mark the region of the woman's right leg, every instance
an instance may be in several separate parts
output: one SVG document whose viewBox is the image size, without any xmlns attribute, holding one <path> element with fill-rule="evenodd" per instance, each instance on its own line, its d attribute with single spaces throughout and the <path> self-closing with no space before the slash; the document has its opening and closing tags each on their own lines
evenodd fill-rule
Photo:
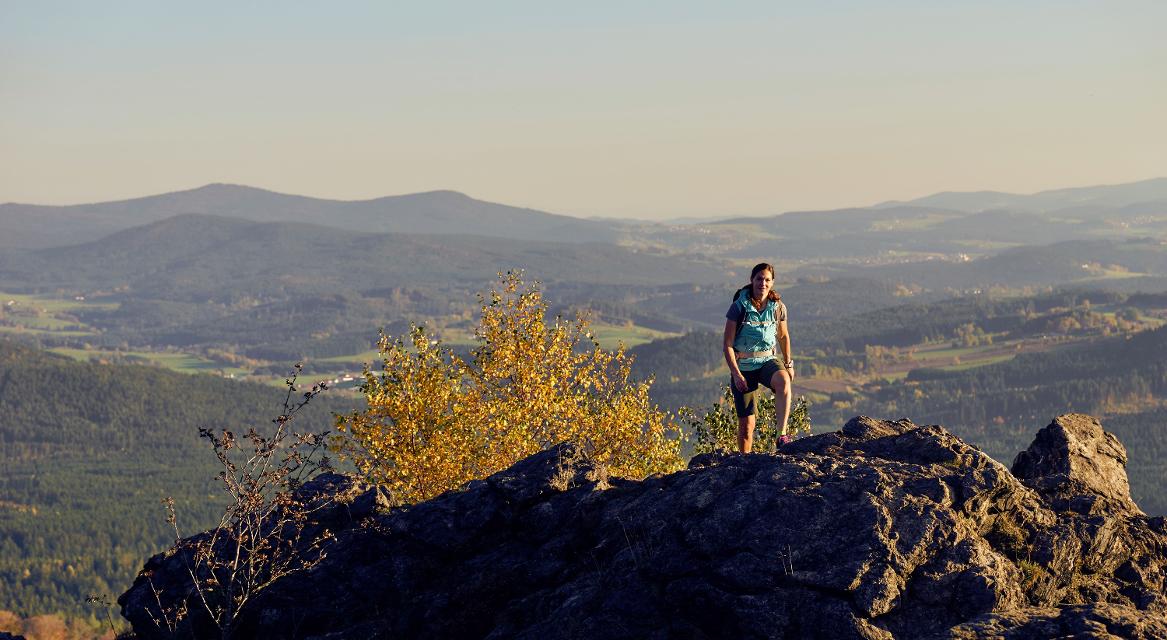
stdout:
<svg viewBox="0 0 1167 640">
<path fill-rule="evenodd" d="M 735 411 L 738 418 L 738 425 L 737 441 L 740 452 L 747 453 L 751 451 L 755 426 L 756 398 L 758 384 L 753 372 L 743 372 L 748 387 L 744 392 L 738 389 L 731 378 L 730 385 L 734 401 Z"/>
</svg>

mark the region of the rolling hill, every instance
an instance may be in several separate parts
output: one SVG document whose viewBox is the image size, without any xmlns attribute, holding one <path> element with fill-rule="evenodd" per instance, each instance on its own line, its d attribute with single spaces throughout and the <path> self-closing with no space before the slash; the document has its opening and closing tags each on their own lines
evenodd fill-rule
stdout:
<svg viewBox="0 0 1167 640">
<path fill-rule="evenodd" d="M 86 244 L 29 251 L 6 251 L 0 259 L 0 289 L 61 288 L 73 290 L 122 288 L 138 296 L 182 301 L 229 300 L 240 295 L 283 295 L 294 292 L 326 292 L 402 285 L 437 286 L 454 290 L 476 290 L 498 271 L 523 267 L 547 282 L 564 281 L 615 284 L 662 284 L 721 281 L 726 270 L 710 260 L 652 255 L 602 243 L 554 242 L 483 236 L 357 232 L 306 223 L 260 222 L 202 214 L 185 214 L 119 232 Z"/>
<path fill-rule="evenodd" d="M 43 346 L 78 348 L 92 345 L 108 349 L 182 349 L 208 356 L 210 348 L 275 361 L 350 355 L 366 351 L 381 326 L 400 333 L 412 320 L 433 327 L 456 325 L 454 334 L 465 335 L 477 304 L 476 293 L 487 291 L 500 271 L 524 268 L 531 280 L 538 279 L 558 309 L 586 306 L 590 300 L 624 304 L 623 318 L 651 316 L 639 301 L 654 297 L 671 310 L 668 330 L 677 331 L 691 324 L 682 312 L 691 305 L 666 301 L 692 298 L 701 284 L 725 282 L 729 267 L 701 256 L 668 256 L 602 243 L 563 243 L 480 236 L 357 232 L 306 223 L 258 222 L 201 214 L 186 214 L 129 229 L 77 246 L 0 252 L 0 291 L 98 299 L 104 303 L 52 322 L 77 325 L 77 333 L 28 331 L 19 334 Z"/>
<path fill-rule="evenodd" d="M 239 185 L 213 184 L 195 189 L 114 202 L 61 206 L 45 206 L 10 203 L 0 205 L 0 226 L 6 230 L 0 238 L 0 248 L 44 248 L 89 242 L 118 231 L 186 214 L 213 215 L 262 222 L 293 222 L 312 223 L 346 230 L 373 233 L 465 234 L 528 240 L 568 242 L 610 242 L 616 234 L 607 223 L 481 201 L 454 191 L 439 191 L 354 201 L 331 200 L 284 194 Z"/>
<path fill-rule="evenodd" d="M 1079 240 L 1010 248 L 995 254 L 965 261 L 935 260 L 857 266 L 852 263 L 812 265 L 794 270 L 794 276 L 813 277 L 845 274 L 922 287 L 927 290 L 969 291 L 994 287 L 1012 288 L 1056 286 L 1087 282 L 1091 287 L 1105 287 L 1111 282 L 1120 283 L 1130 276 L 1167 276 L 1167 254 L 1162 240 L 1154 238 L 1133 238 L 1128 240 L 1111 239 Z"/>
</svg>

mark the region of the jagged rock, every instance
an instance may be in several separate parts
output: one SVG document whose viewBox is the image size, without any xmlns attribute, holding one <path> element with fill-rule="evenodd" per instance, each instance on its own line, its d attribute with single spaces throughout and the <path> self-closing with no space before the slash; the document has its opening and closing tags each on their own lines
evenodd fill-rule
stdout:
<svg viewBox="0 0 1167 640">
<path fill-rule="evenodd" d="M 1060 609 L 1029 609 L 1022 612 L 994 614 L 954 627 L 947 637 L 956 639 L 997 638 L 1012 640 L 1060 638 L 1111 640 L 1118 638 L 1130 640 L 1161 640 L 1167 637 L 1167 619 L 1119 605 L 1103 603 L 1099 604 L 1066 606 Z"/>
<path fill-rule="evenodd" d="M 1128 459 L 1124 447 L 1113 434 L 1105 432 L 1097 419 L 1084 414 L 1067 414 L 1057 418 L 1039 432 L 1030 447 L 1017 455 L 1012 468 L 1013 474 L 1024 483 L 1038 491 L 1058 507 L 1087 512 L 1098 498 L 1110 501 L 1112 507 L 1140 511 L 1131 498 L 1125 467 Z"/>
<path fill-rule="evenodd" d="M 783 447 L 779 455 L 706 455 L 695 457 L 685 471 L 638 481 L 600 479 L 564 445 L 538 454 L 496 475 L 409 508 L 351 511 L 318 525 L 332 527 L 337 535 L 320 564 L 274 583 L 240 611 L 235 632 L 242 638 L 835 638 L 1110 637 L 1160 637 L 1167 608 L 1167 525 L 1162 518 L 1148 518 L 1129 503 L 1121 444 L 1076 416 L 1063 416 L 1019 459 L 1025 484 L 996 461 L 939 427 L 855 417 L 839 431 L 805 438 Z M 165 607 L 192 595 L 179 553 L 152 557 L 136 583 L 119 601 L 140 638 L 173 637 L 150 623 L 158 608 L 145 576 L 168 585 L 161 602 Z M 376 505 L 368 489 L 329 478 L 357 501 Z M 178 631 L 211 635 L 195 623 Z M 1120 473 L 1119 486 L 1105 483 Z"/>
</svg>

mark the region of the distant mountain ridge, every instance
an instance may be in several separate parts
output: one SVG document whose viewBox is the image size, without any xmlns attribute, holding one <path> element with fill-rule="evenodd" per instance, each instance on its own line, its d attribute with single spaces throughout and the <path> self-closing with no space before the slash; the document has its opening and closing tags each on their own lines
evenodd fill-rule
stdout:
<svg viewBox="0 0 1167 640">
<path fill-rule="evenodd" d="M 1167 203 L 1167 176 L 1124 184 L 1053 189 L 1030 194 L 1015 194 L 995 191 L 943 192 L 908 201 L 891 201 L 878 204 L 870 208 L 882 209 L 907 205 L 923 207 L 936 207 L 972 213 L 997 209 L 1027 212 L 1054 212 L 1060 210 L 1085 207 L 1098 208 L 1116 208 L 1154 202 Z"/>
<path fill-rule="evenodd" d="M 611 224 L 478 200 L 454 191 L 438 191 L 351 201 L 340 201 L 284 194 L 241 185 L 211 184 L 195 189 L 113 202 L 60 206 L 47 206 L 10 203 L 0 205 L 0 228 L 6 230 L 0 238 L 0 248 L 41 248 L 72 245 L 95 240 L 115 232 L 184 214 L 206 214 L 263 222 L 307 222 L 353 231 L 382 233 L 466 234 L 517 239 L 568 242 L 612 242 L 617 235 Z"/>
<path fill-rule="evenodd" d="M 767 217 L 736 217 L 713 222 L 705 228 L 733 231 L 747 240 L 736 245 L 729 255 L 741 258 L 772 253 L 776 246 L 785 260 L 807 263 L 896 254 L 935 254 L 985 256 L 1009 247 L 1106 238 L 1162 237 L 1167 227 L 1167 177 L 1127 184 L 1053 190 L 1025 196 L 996 192 L 946 192 L 907 202 L 888 202 L 865 208 L 851 208 L 823 211 L 791 211 Z"/>
<path fill-rule="evenodd" d="M 670 223 L 596 218 L 580 218 L 479 200 L 455 191 L 445 190 L 349 201 L 285 194 L 247 186 L 215 183 L 194 189 L 111 202 L 58 206 L 12 203 L 0 204 L 0 248 L 36 249 L 87 243 L 115 232 L 184 214 L 206 214 L 263 222 L 306 222 L 352 231 L 378 233 L 454 234 L 575 243 L 621 243 L 653 233 L 653 224 L 664 228 Z M 1102 218 L 1127 219 L 1143 216 L 1167 216 L 1167 177 L 1124 184 L 1058 189 L 1026 195 L 991 191 L 943 192 L 905 202 L 891 201 L 870 206 L 826 211 L 793 211 L 770 216 L 672 220 L 672 224 L 763 224 L 780 218 L 786 237 L 793 224 L 806 235 L 863 232 L 882 224 L 914 220 L 933 225 L 972 214 L 1002 210 L 1022 214 L 1040 214 L 1066 220 L 1097 221 Z"/>
</svg>

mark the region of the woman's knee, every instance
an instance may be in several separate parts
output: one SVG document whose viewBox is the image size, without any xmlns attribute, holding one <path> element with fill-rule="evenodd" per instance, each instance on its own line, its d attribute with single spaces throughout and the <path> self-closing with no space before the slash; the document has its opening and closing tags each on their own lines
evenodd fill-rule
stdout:
<svg viewBox="0 0 1167 640">
<path fill-rule="evenodd" d="M 791 383 L 788 377 L 784 372 L 781 371 L 774 374 L 771 381 L 771 387 L 775 394 L 779 396 L 789 396 L 791 393 Z"/>
</svg>

